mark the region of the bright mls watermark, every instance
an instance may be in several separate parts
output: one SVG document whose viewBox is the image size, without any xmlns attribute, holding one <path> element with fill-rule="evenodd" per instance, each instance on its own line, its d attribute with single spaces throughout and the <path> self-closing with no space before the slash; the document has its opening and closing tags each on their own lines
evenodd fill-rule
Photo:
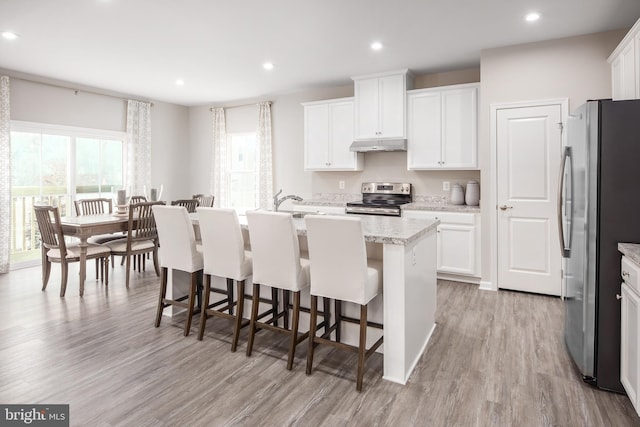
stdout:
<svg viewBox="0 0 640 427">
<path fill-rule="evenodd" d="M 30 404 L 13 404 L 9 405 L 5 404 L 0 404 L 0 427 L 8 426 L 28 426 L 67 427 L 70 425 L 69 420 L 69 404 L 34 405 Z"/>
</svg>

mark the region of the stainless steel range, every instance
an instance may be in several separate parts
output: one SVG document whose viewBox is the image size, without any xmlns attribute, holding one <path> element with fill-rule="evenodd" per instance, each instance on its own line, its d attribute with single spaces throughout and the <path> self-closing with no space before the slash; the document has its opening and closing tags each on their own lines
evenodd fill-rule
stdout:
<svg viewBox="0 0 640 427">
<path fill-rule="evenodd" d="M 365 214 L 395 216 L 401 216 L 401 205 L 412 202 L 412 187 L 410 183 L 367 182 L 364 182 L 361 187 L 362 197 L 362 202 L 348 202 L 346 206 L 346 213 L 357 214 Z"/>
</svg>

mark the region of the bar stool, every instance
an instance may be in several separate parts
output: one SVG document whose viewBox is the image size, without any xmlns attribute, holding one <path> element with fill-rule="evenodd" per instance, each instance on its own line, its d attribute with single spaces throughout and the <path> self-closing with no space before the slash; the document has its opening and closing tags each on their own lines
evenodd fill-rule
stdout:
<svg viewBox="0 0 640 427">
<path fill-rule="evenodd" d="M 367 304 L 382 291 L 382 266 L 380 261 L 367 259 L 366 247 L 360 218 L 356 217 L 320 215 L 309 215 L 305 217 L 309 251 L 311 284 L 311 305 L 310 330 L 315 330 L 317 296 L 359 304 L 360 306 L 360 319 L 353 319 L 342 315 L 339 311 L 335 313 L 335 324 L 328 329 L 336 332 L 336 341 L 330 340 L 327 333 L 320 337 L 314 335 L 310 337 L 306 371 L 309 376 L 312 372 L 314 349 L 317 344 L 327 344 L 337 348 L 358 353 L 358 360 L 356 390 L 361 392 L 365 361 L 383 342 L 382 336 L 370 349 L 366 350 L 366 338 L 367 326 L 382 327 L 367 321 Z M 357 347 L 339 342 L 341 320 L 360 324 L 359 343 Z"/>
<path fill-rule="evenodd" d="M 198 339 L 202 341 L 208 316 L 215 316 L 234 320 L 234 331 L 231 351 L 236 351 L 241 327 L 248 325 L 248 321 L 242 323 L 245 291 L 245 280 L 252 275 L 252 258 L 251 251 L 244 250 L 244 241 L 238 218 L 234 209 L 230 209 L 206 207 L 198 207 L 197 212 L 201 236 L 204 261 L 204 302 L 202 306 Z M 211 276 L 226 278 L 227 284 L 227 290 L 218 289 L 211 286 Z M 226 298 L 209 305 L 210 292 L 225 294 Z M 234 302 L 233 285 L 234 280 L 237 284 L 237 302 Z M 234 308 L 237 304 L 237 309 L 234 316 Z M 227 304 L 222 307 L 215 309 L 223 304 Z"/>
<path fill-rule="evenodd" d="M 201 250 L 196 247 L 193 225 L 186 208 L 179 206 L 152 205 L 152 209 L 156 224 L 160 247 L 161 285 L 155 327 L 160 325 L 164 308 L 172 305 L 187 309 L 187 317 L 184 330 L 184 336 L 189 335 L 194 308 L 194 302 L 198 284 L 198 273 L 203 270 L 203 258 Z M 189 273 L 191 277 L 189 294 L 175 299 L 166 298 L 168 269 L 180 270 Z"/>
<path fill-rule="evenodd" d="M 309 336 L 309 332 L 298 335 L 300 307 L 300 291 L 309 286 L 309 261 L 305 258 L 301 258 L 297 234 L 291 213 L 284 213 L 261 211 L 248 211 L 247 215 L 253 258 L 253 284 L 252 307 L 248 344 L 246 354 L 250 356 L 252 352 L 256 330 L 263 329 L 286 334 L 290 337 L 287 366 L 288 371 L 292 369 L 296 346 Z M 258 315 L 258 308 L 260 300 L 260 285 L 271 287 L 274 302 L 272 309 Z M 277 306 L 277 289 L 283 290 L 284 307 L 282 312 Z M 289 327 L 289 294 L 293 292 L 293 315 L 291 327 Z M 278 326 L 278 320 L 284 317 L 284 327 Z M 273 315 L 266 321 L 258 321 L 269 314 Z"/>
</svg>

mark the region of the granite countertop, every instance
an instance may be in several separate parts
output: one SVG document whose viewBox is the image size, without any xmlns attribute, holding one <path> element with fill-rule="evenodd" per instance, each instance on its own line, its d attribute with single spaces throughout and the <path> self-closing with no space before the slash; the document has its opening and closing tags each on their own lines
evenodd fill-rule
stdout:
<svg viewBox="0 0 640 427">
<path fill-rule="evenodd" d="M 640 244 L 626 243 L 618 243 L 618 250 L 636 264 L 640 265 Z"/>
<path fill-rule="evenodd" d="M 428 220 L 410 219 L 399 217 L 377 216 L 360 216 L 362 223 L 364 236 L 366 242 L 400 245 L 406 245 L 420 238 L 433 230 L 435 231 L 440 222 L 439 220 Z M 299 236 L 306 236 L 307 231 L 305 222 L 303 218 L 297 218 L 293 221 Z M 240 224 L 243 229 L 248 229 L 248 225 L 246 215 L 239 215 L 239 220 Z M 197 213 L 191 213 L 190 216 L 195 225 L 198 221 Z"/>
<path fill-rule="evenodd" d="M 437 211 L 459 212 L 468 213 L 480 213 L 480 206 L 455 205 L 448 203 L 419 202 L 413 202 L 402 206 L 402 210 L 411 210 L 418 211 L 416 210 Z"/>
<path fill-rule="evenodd" d="M 415 210 L 438 211 L 473 213 L 480 213 L 480 206 L 454 205 L 447 202 L 446 198 L 423 196 L 416 196 L 413 202 L 402 206 L 402 210 Z M 345 207 L 347 202 L 356 201 L 361 201 L 361 194 L 319 194 L 310 199 L 306 199 L 301 201 L 295 201 L 292 205 L 316 206 Z"/>
</svg>

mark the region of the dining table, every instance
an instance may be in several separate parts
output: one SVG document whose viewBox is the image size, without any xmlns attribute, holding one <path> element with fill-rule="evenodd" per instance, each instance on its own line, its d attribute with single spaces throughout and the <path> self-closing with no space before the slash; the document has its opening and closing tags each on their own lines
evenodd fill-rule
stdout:
<svg viewBox="0 0 640 427">
<path fill-rule="evenodd" d="M 79 266 L 80 295 L 82 298 L 84 291 L 84 285 L 86 278 L 86 261 L 88 242 L 88 238 L 97 235 L 128 231 L 128 214 L 113 214 L 88 215 L 84 216 L 65 216 L 60 218 L 60 223 L 64 236 L 74 237 L 79 239 L 80 255 Z"/>
</svg>

